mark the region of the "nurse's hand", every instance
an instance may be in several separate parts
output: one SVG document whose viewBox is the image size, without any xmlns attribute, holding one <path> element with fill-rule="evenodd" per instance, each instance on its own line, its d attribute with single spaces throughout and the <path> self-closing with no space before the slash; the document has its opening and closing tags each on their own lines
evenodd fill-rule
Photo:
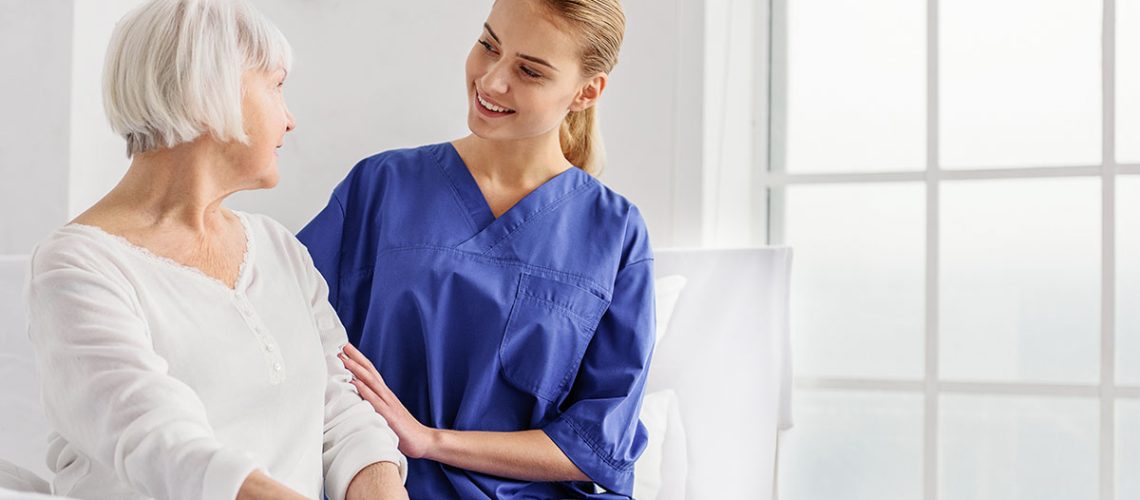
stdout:
<svg viewBox="0 0 1140 500">
<path fill-rule="evenodd" d="M 347 345 L 339 356 L 355 377 L 352 382 L 360 393 L 387 422 L 399 438 L 399 450 L 410 458 L 424 458 L 466 470 L 534 482 L 563 481 L 591 481 L 552 440 L 543 430 L 536 429 L 508 432 L 460 431 L 430 428 L 417 421 L 387 386 L 371 362 L 353 346 Z"/>
<path fill-rule="evenodd" d="M 362 398 L 370 403 L 377 413 L 381 415 L 399 438 L 399 451 L 409 458 L 423 458 L 436 440 L 436 430 L 421 424 L 406 408 L 388 387 L 372 363 L 358 350 L 350 344 L 346 344 L 340 356 L 346 367 L 354 376 L 352 383 L 358 390 Z"/>
</svg>

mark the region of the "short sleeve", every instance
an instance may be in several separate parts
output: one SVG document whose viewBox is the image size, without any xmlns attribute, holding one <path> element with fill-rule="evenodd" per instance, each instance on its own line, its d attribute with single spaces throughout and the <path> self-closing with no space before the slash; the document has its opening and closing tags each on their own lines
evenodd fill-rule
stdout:
<svg viewBox="0 0 1140 500">
<path fill-rule="evenodd" d="M 627 266 L 618 273 L 610 306 L 604 314 L 586 351 L 579 372 L 565 404 L 565 411 L 543 429 L 572 462 L 596 483 L 612 493 L 632 496 L 634 463 L 647 445 L 647 431 L 638 418 L 654 342 L 655 323 L 652 260 L 647 259 Z"/>
</svg>

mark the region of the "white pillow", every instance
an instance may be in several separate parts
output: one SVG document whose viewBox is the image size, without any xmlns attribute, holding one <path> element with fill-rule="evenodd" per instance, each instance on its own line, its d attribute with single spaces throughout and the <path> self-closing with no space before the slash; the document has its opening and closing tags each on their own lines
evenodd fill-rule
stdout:
<svg viewBox="0 0 1140 500">
<path fill-rule="evenodd" d="M 23 492 L 10 490 L 0 487 L 0 500 L 66 500 L 66 498 L 37 493 Z"/>
<path fill-rule="evenodd" d="M 644 396 L 640 418 L 648 432 L 648 444 L 635 465 L 635 480 L 633 498 L 640 500 L 665 500 L 684 499 L 687 479 L 687 445 L 677 397 L 674 391 L 667 389 L 650 393 Z"/>
<path fill-rule="evenodd" d="M 37 497 L 31 493 L 51 494 L 51 486 L 44 480 L 31 472 L 0 459 L 0 499 Z"/>
<path fill-rule="evenodd" d="M 685 277 L 678 275 L 671 275 L 656 279 L 655 284 L 656 314 L 656 341 L 659 342 L 665 334 L 676 304 L 687 282 Z"/>
</svg>

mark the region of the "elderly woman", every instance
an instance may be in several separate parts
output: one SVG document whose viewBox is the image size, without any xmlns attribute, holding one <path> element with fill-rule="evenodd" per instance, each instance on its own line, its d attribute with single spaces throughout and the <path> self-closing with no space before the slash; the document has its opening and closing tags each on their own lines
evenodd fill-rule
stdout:
<svg viewBox="0 0 1140 500">
<path fill-rule="evenodd" d="M 29 289 L 30 335 L 35 347 L 48 419 L 54 428 L 48 460 L 55 473 L 55 493 L 81 498 L 127 499 L 403 498 L 406 462 L 387 423 L 358 395 L 339 356 L 347 333 L 328 302 L 326 285 L 303 246 L 283 227 L 267 217 L 225 209 L 222 200 L 236 191 L 273 187 L 277 183 L 276 150 L 294 124 L 281 92 L 291 57 L 287 42 L 276 28 L 241 0 L 152 0 L 128 15 L 118 24 L 107 55 L 104 86 L 106 110 L 114 130 L 125 138 L 132 165 L 117 186 L 96 204 L 38 246 L 33 256 Z"/>
</svg>

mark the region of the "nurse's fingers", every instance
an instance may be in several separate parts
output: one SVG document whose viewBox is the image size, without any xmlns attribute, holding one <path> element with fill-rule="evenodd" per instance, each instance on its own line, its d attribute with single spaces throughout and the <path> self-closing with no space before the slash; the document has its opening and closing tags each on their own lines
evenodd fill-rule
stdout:
<svg viewBox="0 0 1140 500">
<path fill-rule="evenodd" d="M 372 372 L 374 375 L 379 387 L 385 391 L 390 393 L 391 392 L 385 382 L 382 375 L 379 374 L 379 372 L 373 369 Z"/>
<path fill-rule="evenodd" d="M 367 369 L 355 360 L 342 353 L 340 356 L 346 367 L 356 378 L 364 381 L 381 399 L 390 404 L 399 403 L 399 401 L 384 381 L 381 375 L 373 369 Z"/>
<path fill-rule="evenodd" d="M 368 360 L 360 351 L 355 350 L 349 351 L 350 344 L 344 344 L 344 352 L 340 354 L 345 367 L 359 378 L 367 380 L 369 386 L 386 401 L 399 403 L 395 393 L 388 387 L 388 383 L 384 383 L 384 378 Z"/>
<path fill-rule="evenodd" d="M 376 375 L 372 372 L 364 367 L 359 363 L 352 359 L 342 354 L 341 359 L 345 366 L 356 378 L 365 380 L 370 383 L 373 383 Z"/>
<path fill-rule="evenodd" d="M 345 345 L 344 352 L 350 356 L 354 360 L 371 370 L 376 371 L 375 367 L 369 359 L 361 352 L 350 343 Z"/>
<path fill-rule="evenodd" d="M 371 404 L 376 412 L 384 414 L 387 407 L 386 403 L 364 382 L 358 379 L 353 379 L 351 382 L 357 389 L 362 399 L 363 399 Z"/>
</svg>

